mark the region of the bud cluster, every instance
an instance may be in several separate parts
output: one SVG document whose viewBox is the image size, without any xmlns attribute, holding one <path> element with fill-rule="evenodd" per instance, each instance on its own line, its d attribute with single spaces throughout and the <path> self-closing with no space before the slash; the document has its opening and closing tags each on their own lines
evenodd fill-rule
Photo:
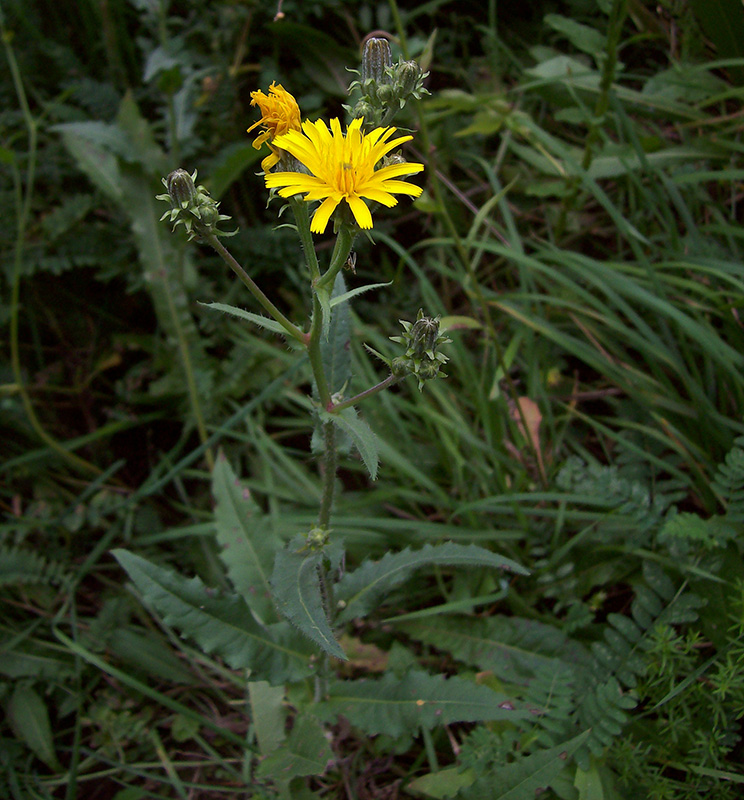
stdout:
<svg viewBox="0 0 744 800">
<path fill-rule="evenodd" d="M 442 345 L 452 341 L 440 332 L 440 317 L 426 317 L 420 308 L 415 322 L 400 321 L 404 329 L 403 335 L 389 338 L 406 346 L 404 355 L 393 359 L 390 365 L 393 373 L 396 377 L 403 377 L 412 373 L 417 377 L 419 390 L 421 390 L 425 381 L 438 377 L 447 377 L 444 373 L 440 372 L 441 366 L 450 359 L 437 350 Z"/>
<path fill-rule="evenodd" d="M 349 93 L 357 87 L 362 95 L 353 107 L 346 107 L 351 113 L 353 118 L 364 117 L 365 126 L 370 128 L 386 126 L 411 97 L 418 99 L 429 92 L 423 87 L 423 81 L 429 75 L 414 61 L 407 61 L 400 59 L 397 64 L 393 64 L 390 46 L 385 38 L 371 38 L 365 43 L 363 52 L 360 79 L 352 82 L 349 87 Z"/>
<path fill-rule="evenodd" d="M 167 190 L 166 194 L 157 195 L 156 199 L 170 202 L 172 208 L 164 213 L 160 221 L 167 219 L 173 224 L 173 231 L 179 224 L 183 224 L 187 231 L 189 240 L 203 241 L 207 235 L 226 236 L 233 236 L 237 231 L 227 232 L 219 230 L 217 226 L 221 222 L 231 219 L 231 217 L 219 213 L 219 203 L 213 199 L 202 185 L 196 185 L 196 171 L 191 175 L 183 169 L 177 169 L 161 180 Z"/>
</svg>

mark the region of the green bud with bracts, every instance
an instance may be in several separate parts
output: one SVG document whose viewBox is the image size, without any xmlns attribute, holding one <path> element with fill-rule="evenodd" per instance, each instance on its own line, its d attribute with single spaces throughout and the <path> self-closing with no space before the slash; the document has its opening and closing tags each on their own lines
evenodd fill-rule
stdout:
<svg viewBox="0 0 744 800">
<path fill-rule="evenodd" d="M 173 223 L 173 230 L 180 224 L 185 226 L 189 240 L 204 241 L 207 236 L 212 235 L 225 237 L 234 235 L 238 231 L 225 232 L 218 228 L 219 223 L 229 220 L 231 217 L 219 213 L 219 203 L 211 198 L 204 186 L 196 184 L 197 171 L 191 174 L 182 169 L 177 169 L 161 180 L 167 190 L 166 194 L 157 195 L 156 199 L 167 201 L 171 204 L 171 209 L 163 214 L 160 221 L 167 220 Z"/>
<path fill-rule="evenodd" d="M 438 350 L 441 345 L 452 341 L 440 332 L 440 317 L 427 317 L 420 308 L 415 322 L 400 320 L 405 332 L 400 336 L 390 337 L 392 341 L 403 343 L 406 347 L 404 355 L 393 359 L 391 363 L 391 369 L 396 378 L 409 374 L 414 374 L 418 381 L 419 391 L 423 388 L 424 381 L 447 376 L 441 372 L 441 366 L 450 359 Z"/>
</svg>

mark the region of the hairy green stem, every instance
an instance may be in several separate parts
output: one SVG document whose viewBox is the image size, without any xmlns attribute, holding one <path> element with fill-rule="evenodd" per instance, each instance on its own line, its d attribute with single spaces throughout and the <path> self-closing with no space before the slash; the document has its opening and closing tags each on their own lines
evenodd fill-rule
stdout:
<svg viewBox="0 0 744 800">
<path fill-rule="evenodd" d="M 322 309 L 318 297 L 314 294 L 313 301 L 313 315 L 308 344 L 307 345 L 308 355 L 321 406 L 326 407 L 331 401 L 331 394 L 325 373 L 320 345 L 322 334 Z"/>
<path fill-rule="evenodd" d="M 336 413 L 346 408 L 357 404 L 363 400 L 373 396 L 378 393 L 394 385 L 403 379 L 402 377 L 391 374 L 379 383 L 348 399 L 337 403 L 331 402 L 325 409 L 330 413 Z"/>
<path fill-rule="evenodd" d="M 335 480 L 337 467 L 336 425 L 332 422 L 323 423 L 324 452 L 323 457 L 323 487 L 317 525 L 321 528 L 327 528 L 330 522 L 334 496 Z"/>
<path fill-rule="evenodd" d="M 350 229 L 347 225 L 342 225 L 339 229 L 331 258 L 329 267 L 325 274 L 315 283 L 316 290 L 328 289 L 332 289 L 337 274 L 347 261 L 351 252 L 354 236 Z"/>
<path fill-rule="evenodd" d="M 296 326 L 274 305 L 215 235 L 210 233 L 205 236 L 206 240 L 247 287 L 265 310 L 294 338 L 306 345 L 309 337 Z"/>
<path fill-rule="evenodd" d="M 295 217 L 296 227 L 301 244 L 306 263 L 309 270 L 312 283 L 320 279 L 320 268 L 312 236 L 309 225 L 309 218 L 308 203 L 294 196 L 288 201 Z"/>
</svg>

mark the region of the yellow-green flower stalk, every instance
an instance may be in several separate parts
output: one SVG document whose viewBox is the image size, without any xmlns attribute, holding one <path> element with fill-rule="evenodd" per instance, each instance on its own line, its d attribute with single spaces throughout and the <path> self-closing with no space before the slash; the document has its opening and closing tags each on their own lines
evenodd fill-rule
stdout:
<svg viewBox="0 0 744 800">
<path fill-rule="evenodd" d="M 248 134 L 260 125 L 262 129 L 251 145 L 256 149 L 260 149 L 265 142 L 271 150 L 271 154 L 262 160 L 261 165 L 264 172 L 268 173 L 282 158 L 282 149 L 276 146 L 274 142 L 276 138 L 293 130 L 299 131 L 301 127 L 301 117 L 299 107 L 294 97 L 279 84 L 272 82 L 268 95 L 260 90 L 251 92 L 251 105 L 258 105 L 261 112 L 261 118 L 247 129 Z"/>
<path fill-rule="evenodd" d="M 311 225 L 311 232 L 323 233 L 331 216 L 343 200 L 348 207 L 360 229 L 372 229 L 372 217 L 365 199 L 390 207 L 396 205 L 398 201 L 394 194 L 406 194 L 416 198 L 422 193 L 422 188 L 397 178 L 421 172 L 424 168 L 423 164 L 397 161 L 378 167 L 388 153 L 414 137 L 409 135 L 391 138 L 396 131 L 395 127 L 377 128 L 367 133 L 362 132 L 363 118 L 352 120 L 344 136 L 338 119 L 331 119 L 330 130 L 324 121 L 304 122 L 301 130 L 292 130 L 274 139 L 273 144 L 291 154 L 307 169 L 309 173 L 285 171 L 265 174 L 267 188 L 278 188 L 281 196 L 287 198 L 303 193 L 305 201 L 322 201 L 314 214 Z"/>
</svg>

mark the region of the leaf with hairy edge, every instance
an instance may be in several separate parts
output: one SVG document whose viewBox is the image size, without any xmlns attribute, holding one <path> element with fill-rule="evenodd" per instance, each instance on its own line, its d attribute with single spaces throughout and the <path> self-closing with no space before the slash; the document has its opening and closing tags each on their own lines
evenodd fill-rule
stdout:
<svg viewBox="0 0 744 800">
<path fill-rule="evenodd" d="M 315 706 L 314 713 L 324 721 L 331 722 L 339 715 L 343 715 L 353 725 L 369 735 L 384 734 L 394 737 L 455 722 L 466 722 L 526 719 L 530 712 L 517 708 L 511 698 L 488 688 L 457 677 L 446 679 L 440 675 L 432 675 L 419 671 L 411 671 L 402 679 L 390 673 L 378 680 L 340 681 L 331 684 L 328 699 Z"/>
<path fill-rule="evenodd" d="M 350 436 L 355 446 L 360 454 L 372 480 L 376 480 L 379 461 L 379 455 L 376 436 L 367 423 L 359 417 L 355 408 L 347 407 L 336 413 L 319 412 L 319 416 L 322 422 L 331 422 Z"/>
<path fill-rule="evenodd" d="M 112 552 L 142 595 L 144 602 L 161 615 L 165 623 L 178 629 L 183 635 L 192 637 L 206 653 L 218 653 L 233 669 L 249 668 L 252 680 L 266 680 L 273 685 L 301 679 L 312 673 L 310 658 L 312 654 L 303 641 L 285 622 L 264 628 L 255 621 L 242 598 L 238 596 L 221 596 L 206 587 L 198 577 L 188 579 L 169 569 L 161 567 L 123 549 Z"/>
<path fill-rule="evenodd" d="M 321 355 L 325 374 L 329 389 L 332 394 L 341 391 L 351 376 L 350 329 L 350 307 L 348 303 L 340 300 L 346 292 L 344 277 L 339 273 L 335 279 L 332 293 L 329 298 L 328 314 L 330 318 L 327 335 L 321 338 Z"/>
<path fill-rule="evenodd" d="M 216 536 L 221 548 L 220 557 L 226 567 L 229 578 L 234 588 L 261 622 L 277 620 L 271 598 L 270 576 L 276 551 L 279 545 L 269 523 L 251 497 L 249 490 L 241 485 L 224 454 L 220 452 L 212 474 L 212 492 L 216 502 L 215 512 Z"/>
<path fill-rule="evenodd" d="M 503 680 L 525 684 L 541 669 L 556 670 L 563 662 L 573 664 L 590 663 L 590 656 L 584 648 L 571 640 L 556 627 L 525 618 L 498 616 L 483 618 L 467 617 L 458 615 L 419 620 L 403 621 L 395 626 L 414 639 L 436 647 L 451 654 L 458 661 L 493 673 Z"/>
<path fill-rule="evenodd" d="M 388 553 L 378 561 L 367 561 L 356 570 L 343 576 L 336 589 L 336 599 L 347 604 L 339 617 L 339 623 L 355 617 L 362 617 L 378 605 L 380 600 L 388 591 L 404 582 L 413 571 L 425 566 L 436 565 L 456 567 L 486 567 L 494 569 L 508 570 L 527 576 L 529 571 L 516 562 L 475 545 L 465 546 L 449 542 L 439 545 L 427 545 L 416 551 L 406 549 L 397 553 Z"/>
<path fill-rule="evenodd" d="M 533 800 L 553 782 L 567 765 L 572 755 L 581 747 L 591 731 L 586 731 L 578 736 L 558 746 L 538 752 L 501 767 L 495 772 L 476 780 L 471 787 L 462 790 L 461 796 L 466 800 Z"/>
<path fill-rule="evenodd" d="M 338 304 L 346 302 L 354 297 L 366 292 L 372 290 L 391 285 L 392 281 L 388 282 L 378 283 L 361 286 L 338 295 L 334 295 L 330 302 L 330 307 L 332 308 Z"/>
<path fill-rule="evenodd" d="M 205 303 L 200 302 L 199 305 L 212 309 L 223 312 L 250 322 L 278 334 L 287 335 L 287 332 L 276 320 L 253 313 L 231 305 L 217 302 Z"/>
<path fill-rule="evenodd" d="M 324 556 L 322 552 L 300 551 L 305 542 L 304 537 L 298 536 L 276 554 L 274 569 L 271 580 L 273 596 L 278 608 L 282 614 L 304 634 L 329 654 L 343 660 L 347 660 L 329 625 L 323 605 L 319 567 Z"/>
</svg>

